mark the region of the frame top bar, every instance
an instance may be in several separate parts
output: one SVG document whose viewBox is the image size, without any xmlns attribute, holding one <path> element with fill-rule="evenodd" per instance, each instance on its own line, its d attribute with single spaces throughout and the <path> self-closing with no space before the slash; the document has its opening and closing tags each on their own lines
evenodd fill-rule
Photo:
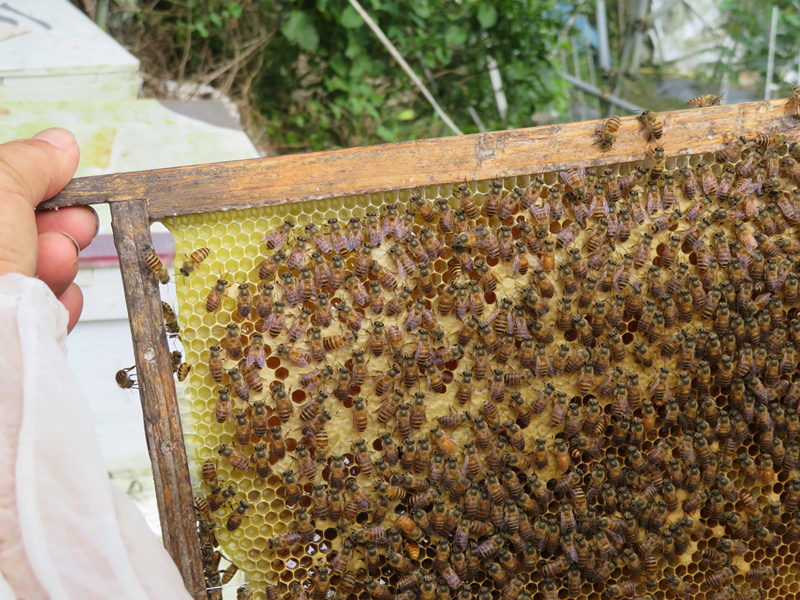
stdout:
<svg viewBox="0 0 800 600">
<path fill-rule="evenodd" d="M 567 169 L 582 165 L 589 167 L 642 160 L 655 143 L 649 143 L 637 117 L 624 117 L 612 149 L 604 152 L 597 143 L 596 131 L 604 121 L 593 121 L 355 148 L 349 149 L 80 178 L 73 180 L 59 195 L 40 205 L 41 209 L 146 199 L 151 219 L 388 191 L 441 184 L 517 176 Z M 659 113 L 664 120 L 664 136 L 659 142 L 669 157 L 715 152 L 736 136 L 764 133 L 784 133 L 797 140 L 800 129 L 800 119 L 794 118 L 784 99 Z"/>
</svg>

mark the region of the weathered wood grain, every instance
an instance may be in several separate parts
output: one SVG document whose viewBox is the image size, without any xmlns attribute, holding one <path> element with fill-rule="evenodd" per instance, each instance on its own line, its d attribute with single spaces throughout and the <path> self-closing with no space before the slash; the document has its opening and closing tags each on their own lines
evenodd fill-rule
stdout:
<svg viewBox="0 0 800 600">
<path fill-rule="evenodd" d="M 613 150 L 604 153 L 595 142 L 600 121 L 594 121 L 323 152 L 76 179 L 63 191 L 40 208 L 146 199 L 151 219 L 163 217 L 369 193 L 469 180 L 481 180 L 545 172 L 584 165 L 593 166 L 643 160 L 649 145 L 636 117 L 624 117 Z M 800 139 L 800 121 L 789 114 L 785 100 L 775 100 L 662 113 L 665 123 L 665 137 L 660 141 L 668 157 L 717 151 L 735 135 L 782 132 L 793 141 Z"/>
<path fill-rule="evenodd" d="M 145 250 L 152 245 L 149 227 L 150 223 L 146 202 L 142 200 L 132 200 L 125 202 L 111 202 L 112 223 L 126 299 L 135 354 L 140 398 L 142 404 L 146 437 L 153 470 L 156 495 L 164 545 L 178 566 L 188 590 L 196 600 L 206 600 L 205 583 L 195 522 L 192 493 L 178 406 L 157 281 L 150 276 L 141 258 Z"/>
</svg>

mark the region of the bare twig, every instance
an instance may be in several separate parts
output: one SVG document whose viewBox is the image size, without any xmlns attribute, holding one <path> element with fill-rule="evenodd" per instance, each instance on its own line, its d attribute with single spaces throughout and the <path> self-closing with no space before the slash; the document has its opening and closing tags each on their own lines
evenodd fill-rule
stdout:
<svg viewBox="0 0 800 600">
<path fill-rule="evenodd" d="M 177 81 L 179 87 L 183 83 L 186 65 L 190 55 L 192 39 L 192 13 L 190 9 L 187 19 L 187 34 L 182 56 L 178 71 Z"/>
<path fill-rule="evenodd" d="M 265 47 L 272 37 L 272 33 L 268 33 L 250 42 L 246 45 L 247 47 L 240 54 L 238 44 L 235 48 L 235 57 L 230 61 L 203 77 L 200 81 L 200 85 L 207 85 L 238 65 L 243 61 L 245 61 L 256 52 Z"/>
<path fill-rule="evenodd" d="M 392 43 L 357 0 L 348 0 L 351 4 L 401 67 L 412 80 L 414 84 L 418 87 L 436 112 L 454 133 L 458 135 L 463 135 L 463 133 L 443 110 L 433 97 L 427 88 L 397 50 Z"/>
</svg>

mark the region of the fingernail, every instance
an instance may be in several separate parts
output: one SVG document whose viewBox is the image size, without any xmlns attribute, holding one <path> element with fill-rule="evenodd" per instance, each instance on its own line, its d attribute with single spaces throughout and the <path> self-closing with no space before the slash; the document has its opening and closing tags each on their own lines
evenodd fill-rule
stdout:
<svg viewBox="0 0 800 600">
<path fill-rule="evenodd" d="M 58 233 L 60 233 L 70 239 L 75 246 L 77 255 L 79 255 L 81 250 L 79 245 L 77 241 L 70 235 L 67 233 L 62 231 L 58 231 Z"/>
<path fill-rule="evenodd" d="M 59 128 L 51 128 L 42 131 L 33 136 L 33 139 L 45 141 L 55 146 L 60 149 L 64 150 L 70 147 L 76 143 L 75 137 L 70 131 Z"/>
<path fill-rule="evenodd" d="M 92 212 L 94 214 L 96 225 L 95 235 L 96 237 L 99 232 L 100 226 L 100 221 L 99 216 L 95 209 L 91 206 L 87 206 Z"/>
</svg>

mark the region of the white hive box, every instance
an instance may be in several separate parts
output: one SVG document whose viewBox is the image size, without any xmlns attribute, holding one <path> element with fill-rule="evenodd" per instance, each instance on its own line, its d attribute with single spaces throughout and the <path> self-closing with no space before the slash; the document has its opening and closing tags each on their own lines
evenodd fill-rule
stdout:
<svg viewBox="0 0 800 600">
<path fill-rule="evenodd" d="M 100 100 L 119 100 L 136 98 L 140 84 L 139 61 L 99 28 L 67 0 L 9 0 L 3 3 L 14 10 L 0 6 L 0 102 Z"/>
</svg>

